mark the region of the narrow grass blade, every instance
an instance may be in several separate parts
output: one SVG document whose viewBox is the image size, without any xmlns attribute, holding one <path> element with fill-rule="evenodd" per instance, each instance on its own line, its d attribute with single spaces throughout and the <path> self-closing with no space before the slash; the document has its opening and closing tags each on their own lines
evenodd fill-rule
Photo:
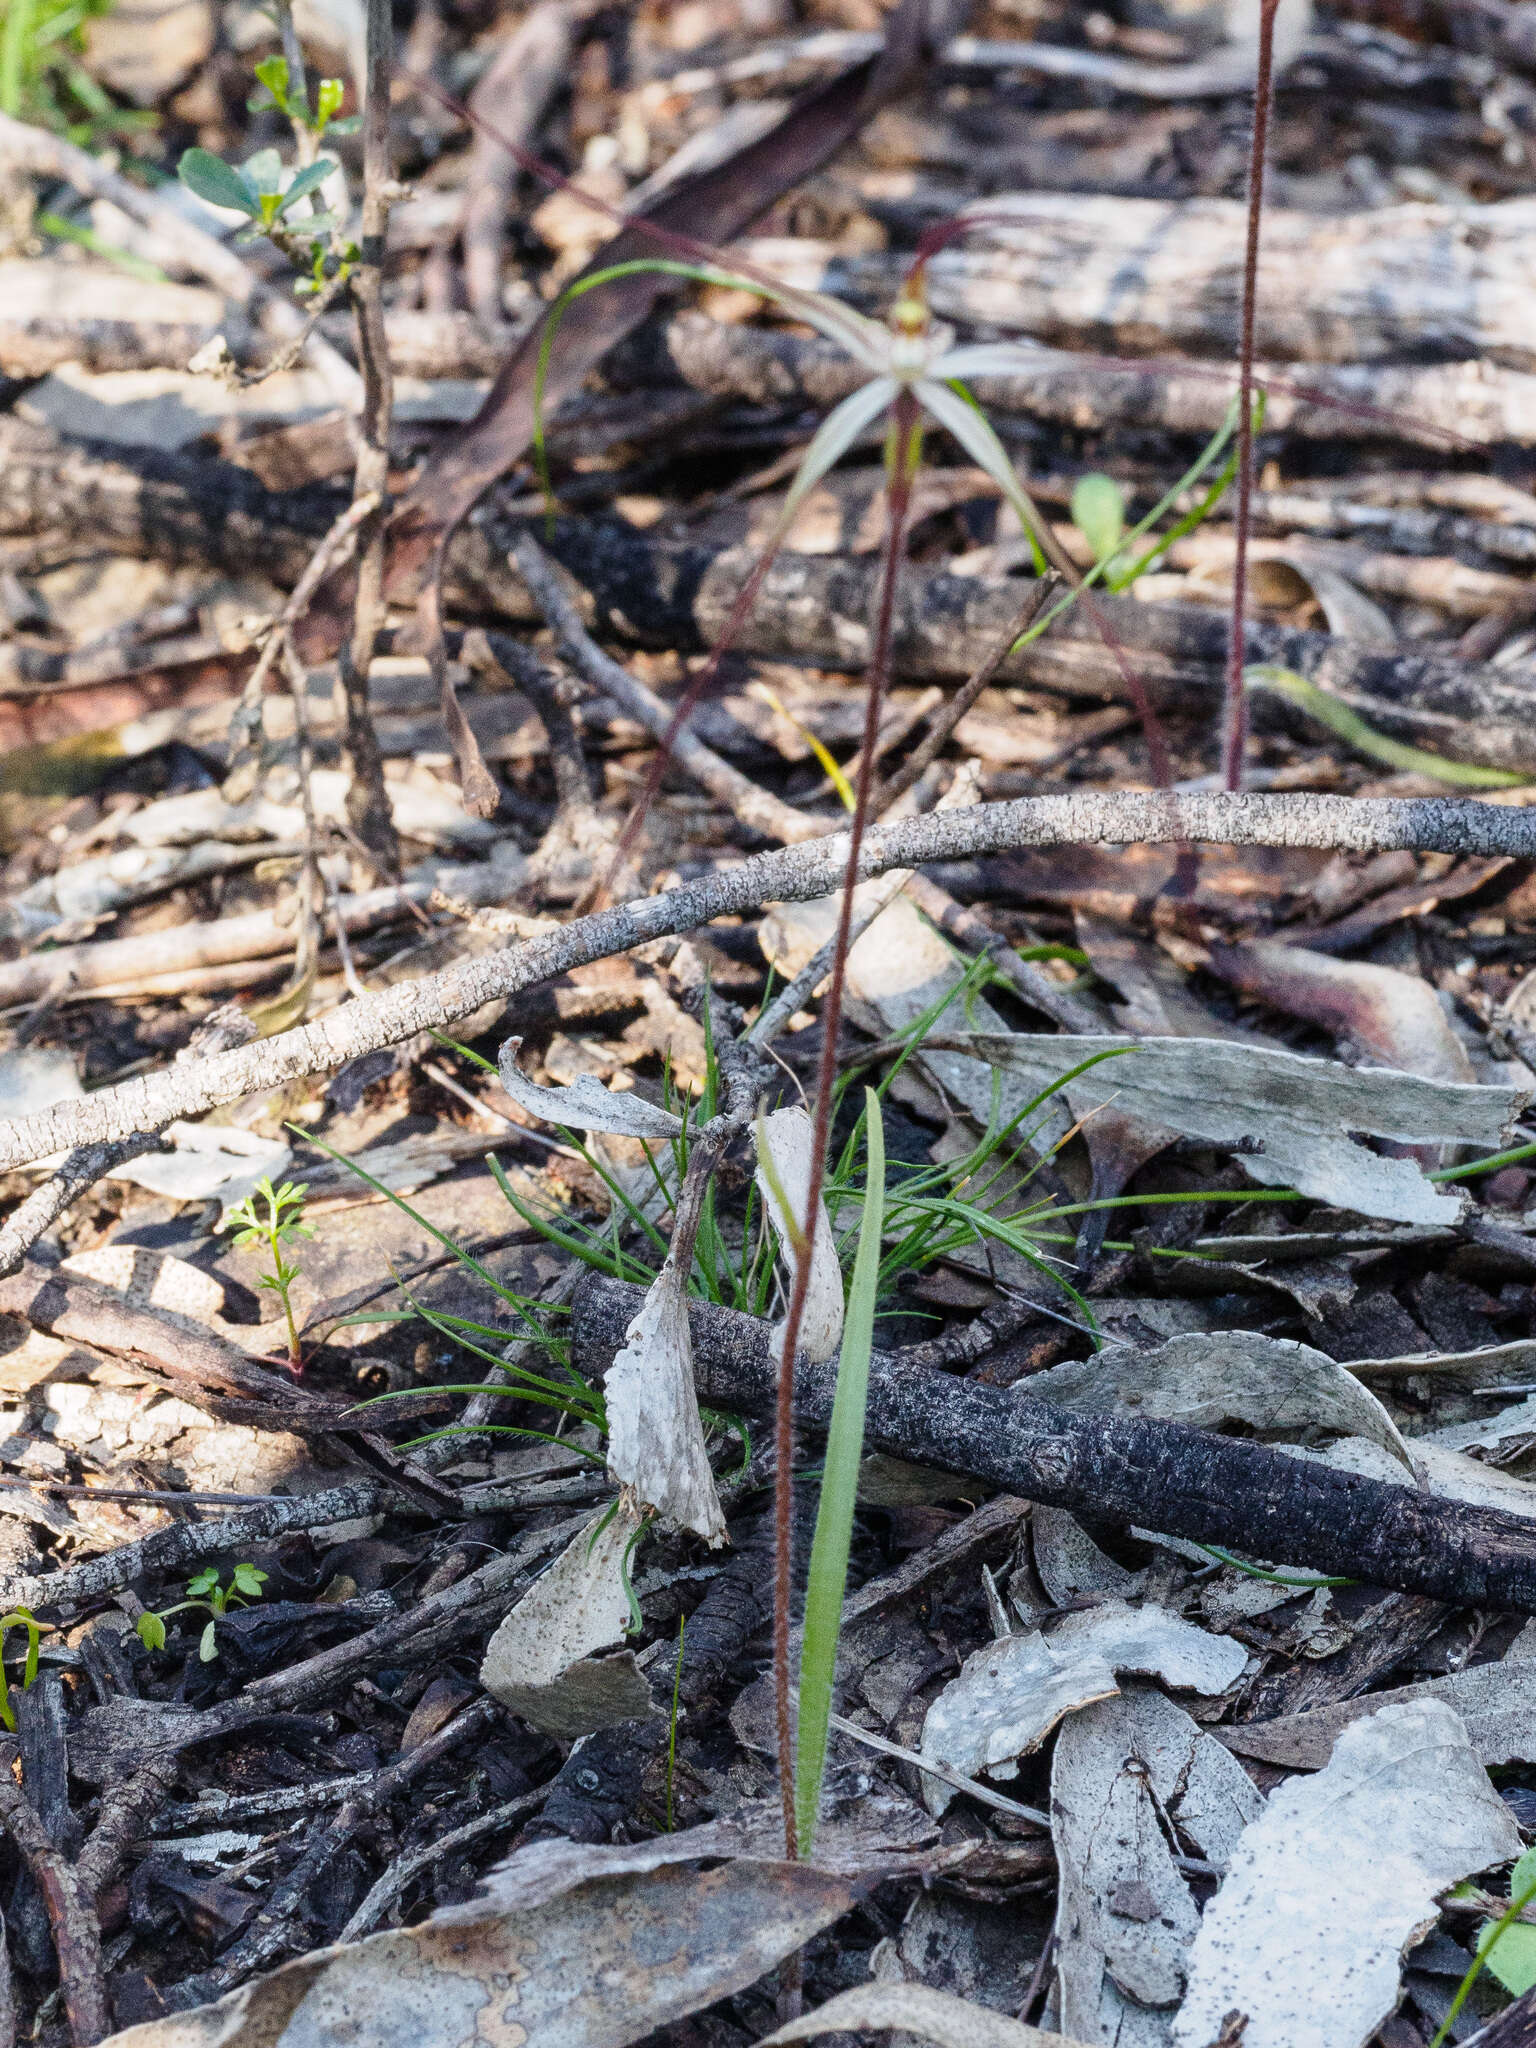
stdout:
<svg viewBox="0 0 1536 2048">
<path fill-rule="evenodd" d="M 836 1660 L 862 1450 L 884 1211 L 885 1157 L 880 1103 L 873 1090 L 866 1090 L 867 1178 L 859 1243 L 850 1287 L 841 1355 L 811 1557 L 804 1619 L 795 1791 L 797 1841 L 802 1858 L 809 1852 L 816 1825 L 825 1770 Z"/>
</svg>

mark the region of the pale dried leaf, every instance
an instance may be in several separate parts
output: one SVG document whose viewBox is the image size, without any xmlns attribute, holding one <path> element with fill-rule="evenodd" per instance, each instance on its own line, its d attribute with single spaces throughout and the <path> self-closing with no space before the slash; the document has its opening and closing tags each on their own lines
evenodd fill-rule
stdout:
<svg viewBox="0 0 1536 2048">
<path fill-rule="evenodd" d="M 498 1627 L 488 1644 L 479 1675 L 486 1690 L 535 1728 L 567 1739 L 648 1710 L 648 1688 L 643 1705 L 635 1706 L 635 1688 L 623 1678 L 594 1680 L 589 1661 L 594 1653 L 622 1642 L 630 1611 L 624 1581 L 625 1554 L 638 1524 L 622 1509 L 585 1526 Z M 610 1714 L 616 1700 L 628 1710 Z"/>
<path fill-rule="evenodd" d="M 778 1187 L 788 1205 L 787 1212 L 760 1158 L 755 1179 L 779 1240 L 787 1287 L 792 1287 L 796 1260 L 795 1241 L 804 1239 L 813 1155 L 813 1122 L 804 1110 L 789 1106 L 758 1122 L 756 1134 L 760 1150 L 766 1147 Z M 799 1336 L 800 1354 L 817 1363 L 832 1357 L 841 1341 L 844 1307 L 842 1276 L 835 1243 L 824 1204 L 819 1203 L 811 1240 L 811 1271 Z"/>
<path fill-rule="evenodd" d="M 999 1777 L 1016 1776 L 1016 1760 L 1038 1748 L 1062 1718 L 1093 1701 L 1112 1696 L 1117 1688 L 1111 1665 L 1090 1646 L 1082 1645 L 1058 1653 L 1042 1634 L 1032 1633 L 1002 1638 L 967 1658 L 959 1674 L 942 1689 L 928 1708 L 919 1745 L 922 1754 L 971 1778 L 986 1773 Z M 925 1774 L 922 1793 L 931 1812 L 942 1815 L 955 1796 L 952 1786 Z"/>
<path fill-rule="evenodd" d="M 800 2016 L 766 2037 L 759 2048 L 774 2048 L 836 2032 L 895 2030 L 940 2048 L 1081 2048 L 1057 2033 L 1048 2034 L 1001 2013 L 921 1983 L 870 1982 L 837 1995 L 814 2012 Z"/>
<path fill-rule="evenodd" d="M 1058 1365 L 1030 1378 L 1029 1392 L 1070 1409 L 1093 1413 L 1124 1412 L 1216 1431 L 1239 1422 L 1264 1440 L 1299 1439 L 1319 1432 L 1363 1438 L 1379 1444 L 1411 1471 L 1414 1465 L 1407 1446 L 1382 1404 L 1339 1363 L 1306 1345 L 1244 1331 L 1178 1336 L 1149 1352 L 1112 1344 L 1086 1359 Z"/>
<path fill-rule="evenodd" d="M 1150 1603 L 1137 1608 L 1117 1599 L 1065 1617 L 1052 1628 L 1047 1641 L 1057 1653 L 1086 1648 L 1100 1654 L 1116 1673 L 1158 1677 L 1166 1686 L 1212 1696 L 1224 1692 L 1240 1678 L 1248 1661 L 1244 1648 L 1230 1638 L 1214 1635 L 1167 1609 Z"/>
<path fill-rule="evenodd" d="M 223 1217 L 253 1192 L 263 1177 L 279 1183 L 292 1160 L 289 1145 L 234 1126 L 176 1121 L 163 1132 L 171 1151 L 150 1151 L 110 1171 L 109 1178 L 126 1181 L 152 1192 L 181 1201 L 219 1200 Z"/>
<path fill-rule="evenodd" d="M 654 1508 L 668 1526 L 690 1529 L 715 1547 L 725 1542 L 725 1522 L 709 1461 L 695 1389 L 685 1281 L 670 1253 L 627 1331 L 623 1345 L 605 1379 L 609 1472 L 645 1505 Z"/>
<path fill-rule="evenodd" d="M 1385 1068 L 1357 1067 L 1222 1039 L 1128 1038 L 975 1033 L 965 1040 L 971 1050 L 1013 1079 L 1021 1104 L 1059 1079 L 1069 1066 L 1100 1052 L 1115 1052 L 1064 1090 L 1072 1118 L 1087 1116 L 1106 1103 L 1214 1145 L 1260 1140 L 1264 1151 L 1237 1155 L 1245 1172 L 1262 1184 L 1292 1186 L 1336 1207 L 1404 1223 L 1449 1223 L 1460 1215 L 1465 1197 L 1438 1189 L 1413 1159 L 1375 1155 L 1348 1135 L 1357 1131 L 1409 1145 L 1448 1141 L 1498 1148 L 1529 1096 L 1517 1088 L 1432 1080 Z M 1057 1108 L 1057 1133 L 1067 1129 L 1067 1114 Z"/>
<path fill-rule="evenodd" d="M 1109 1557 L 1093 1540 L 1074 1516 L 1064 1509 L 1036 1506 L 1031 1521 L 1031 1546 L 1036 1573 L 1051 1602 L 1062 1607 L 1077 1599 L 1130 1594 L 1140 1582 L 1140 1577 Z"/>
<path fill-rule="evenodd" d="M 1398 2003 L 1403 1952 L 1435 1924 L 1439 1894 L 1461 1879 L 1518 1855 L 1520 1832 L 1472 1749 L 1461 1718 L 1440 1700 L 1423 1699 L 1381 1709 L 1342 1734 L 1324 1771 L 1283 1784 L 1241 1839 L 1226 1880 L 1205 1913 L 1191 1951 L 1188 1993 L 1174 2023 L 1173 2040 L 1183 2048 L 1207 2048 L 1233 2010 L 1247 2015 L 1244 2048 L 1361 2048 Z"/>
<path fill-rule="evenodd" d="M 611 1092 L 591 1074 L 580 1074 L 567 1086 L 548 1088 L 532 1082 L 515 1063 L 522 1039 L 512 1037 L 501 1047 L 497 1064 L 501 1083 L 510 1099 L 531 1116 L 563 1128 L 667 1142 L 683 1134 L 682 1120 L 634 1092 Z"/>
<path fill-rule="evenodd" d="M 1344 1370 L 1366 1381 L 1376 1378 L 1391 1379 L 1432 1374 L 1438 1379 L 1472 1387 L 1525 1381 L 1536 1375 L 1536 1339 L 1527 1338 L 1464 1351 L 1405 1354 L 1387 1358 L 1344 1361 Z"/>
<path fill-rule="evenodd" d="M 136 2026 L 112 2038 L 127 2048 L 355 2048 L 358 2041 L 408 2043 L 414 2048 L 517 2048 L 530 2040 L 556 2048 L 620 2048 L 748 1986 L 848 1910 L 860 1893 L 859 1875 L 928 1867 L 924 1857 L 874 1855 L 853 1875 L 741 1853 L 741 1832 L 714 1824 L 634 1847 L 602 1848 L 559 1842 L 532 1844 L 489 1873 L 481 1896 L 413 1926 L 312 1953 L 249 1983 L 215 2003 Z M 700 1871 L 699 1858 L 735 1858 Z"/>
<path fill-rule="evenodd" d="M 1184 1989 L 1187 1954 L 1200 1920 L 1195 1903 L 1167 1844 L 1163 1813 L 1220 1866 L 1263 1803 L 1245 1773 L 1184 1712 L 1155 1691 L 1137 1688 L 1073 1717 L 1064 1728 L 1052 1763 L 1052 1816 L 1060 1883 L 1057 1929 L 1062 2027 L 1087 2040 L 1152 2048 L 1168 2038 L 1168 2013 Z"/>
</svg>

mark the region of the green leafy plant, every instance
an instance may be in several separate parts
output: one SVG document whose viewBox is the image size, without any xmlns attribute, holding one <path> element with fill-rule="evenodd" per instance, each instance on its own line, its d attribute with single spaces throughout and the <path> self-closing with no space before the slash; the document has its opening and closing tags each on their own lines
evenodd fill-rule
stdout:
<svg viewBox="0 0 1536 2048">
<path fill-rule="evenodd" d="M 99 144 L 114 134 L 154 125 L 154 114 L 117 107 L 80 61 L 85 50 L 85 24 L 110 12 L 112 0 L 0 0 L 0 112 L 53 130 L 82 145 Z"/>
<path fill-rule="evenodd" d="M 228 1586 L 223 1585 L 218 1567 L 207 1567 L 186 1582 L 187 1598 L 164 1609 L 142 1613 L 136 1624 L 137 1635 L 149 1650 L 162 1650 L 166 1642 L 166 1620 L 189 1609 L 206 1611 L 210 1617 L 202 1631 L 199 1644 L 199 1660 L 205 1663 L 218 1659 L 217 1623 L 231 1607 L 242 1607 L 262 1599 L 264 1583 L 270 1574 L 243 1560 L 235 1564 Z"/>
<path fill-rule="evenodd" d="M 8 1635 L 19 1626 L 27 1633 L 27 1648 L 21 1684 L 22 1691 L 29 1689 L 37 1676 L 42 1627 L 26 1607 L 16 1607 L 0 1617 L 0 1721 L 8 1731 L 15 1732 L 17 1725 L 15 1713 L 9 1697 L 9 1683 L 4 1666 L 5 1643 Z"/>
<path fill-rule="evenodd" d="M 273 1263 L 273 1271 L 259 1276 L 259 1287 L 279 1294 L 286 1324 L 290 1366 L 296 1377 L 303 1369 L 302 1351 L 292 1303 L 291 1289 L 301 1270 L 297 1263 L 284 1258 L 285 1248 L 316 1235 L 314 1229 L 303 1220 L 307 1185 L 286 1182 L 275 1189 L 269 1177 L 262 1177 L 252 1194 L 231 1208 L 220 1227 L 235 1232 L 234 1243 L 238 1249 L 256 1248 L 266 1251 Z"/>
<path fill-rule="evenodd" d="M 1519 1916 L 1536 1898 L 1536 1848 L 1531 1848 L 1516 1861 L 1510 1874 L 1509 1905 L 1497 1919 L 1484 1925 L 1477 1940 L 1475 1958 L 1463 1978 L 1452 2003 L 1430 2046 L 1442 2048 L 1482 1970 L 1486 1967 L 1512 1996 L 1519 1996 L 1536 1985 L 1536 1927 L 1523 1922 Z M 1467 1888 L 1463 1887 L 1453 1898 L 1463 1895 Z"/>
<path fill-rule="evenodd" d="M 344 283 L 359 255 L 355 243 L 343 237 L 341 216 L 319 208 L 318 191 L 341 168 L 335 158 L 315 154 L 321 137 L 352 132 L 358 118 L 336 119 L 344 98 L 344 82 L 333 77 L 320 80 L 312 110 L 304 81 L 291 81 L 287 58 L 273 54 L 254 67 L 260 88 L 249 102 L 252 111 L 279 110 L 289 121 L 298 145 L 298 165 L 290 172 L 277 149 L 268 145 L 237 166 L 199 146 L 184 151 L 177 168 L 181 183 L 205 203 L 244 214 L 248 223 L 235 237 L 240 243 L 266 237 L 303 273 L 295 289 L 303 296 L 334 290 Z"/>
<path fill-rule="evenodd" d="M 866 1167 L 858 1247 L 850 1286 L 811 1555 L 804 1615 L 795 1783 L 796 1840 L 801 1857 L 809 1854 L 817 1822 L 825 1773 L 836 1661 L 863 1442 L 876 1303 L 880 1280 L 885 1180 L 885 1151 L 879 1099 L 872 1089 L 865 1089 Z"/>
</svg>

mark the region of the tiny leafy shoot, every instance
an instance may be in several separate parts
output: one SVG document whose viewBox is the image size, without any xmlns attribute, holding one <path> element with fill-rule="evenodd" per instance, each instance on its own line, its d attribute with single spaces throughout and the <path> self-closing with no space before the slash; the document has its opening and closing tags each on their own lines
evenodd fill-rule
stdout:
<svg viewBox="0 0 1536 2048">
<path fill-rule="evenodd" d="M 284 1256 L 285 1250 L 301 1240 L 314 1238 L 314 1229 L 303 1220 L 307 1184 L 287 1183 L 275 1189 L 270 1179 L 263 1176 L 250 1196 L 231 1208 L 221 1227 L 235 1232 L 233 1243 L 240 1249 L 259 1249 L 269 1254 L 273 1270 L 260 1276 L 258 1285 L 279 1295 L 286 1325 L 290 1369 L 297 1378 L 303 1371 L 303 1357 L 292 1301 L 292 1288 L 300 1273 L 299 1263 Z"/>
</svg>

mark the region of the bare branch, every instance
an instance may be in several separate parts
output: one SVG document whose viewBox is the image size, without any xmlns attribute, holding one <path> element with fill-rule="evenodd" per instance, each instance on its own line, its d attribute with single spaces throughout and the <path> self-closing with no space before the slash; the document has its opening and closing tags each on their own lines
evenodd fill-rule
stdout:
<svg viewBox="0 0 1536 2048">
<path fill-rule="evenodd" d="M 507 997 L 583 965 L 763 904 L 826 896 L 842 885 L 849 843 L 842 832 L 753 858 L 687 885 L 584 917 L 520 946 L 509 947 L 357 1000 L 302 1028 L 119 1085 L 0 1125 L 0 1172 L 82 1144 L 107 1142 L 303 1076 L 333 1070 L 359 1055 L 456 1022 L 490 1001 Z M 1397 850 L 1536 857 L 1536 815 L 1511 807 L 1453 799 L 1361 799 L 1315 794 L 1109 792 L 1032 798 L 918 817 L 871 830 L 859 861 L 859 879 L 923 863 L 989 855 L 1030 845 L 1200 842 L 1366 852 Z"/>
</svg>

